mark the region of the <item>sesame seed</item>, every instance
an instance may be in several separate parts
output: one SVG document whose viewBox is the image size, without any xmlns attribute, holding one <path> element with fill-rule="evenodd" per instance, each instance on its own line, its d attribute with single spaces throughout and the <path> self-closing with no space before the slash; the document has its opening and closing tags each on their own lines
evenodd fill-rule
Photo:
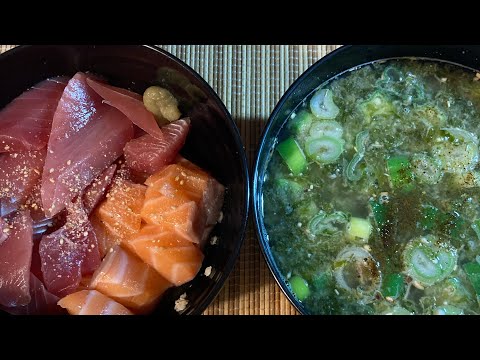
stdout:
<svg viewBox="0 0 480 360">
<path fill-rule="evenodd" d="M 51 178 L 49 180 L 52 184 L 53 182 L 54 184 L 55 180 Z"/>
<path fill-rule="evenodd" d="M 72 165 L 71 164 L 71 160 L 68 160 L 67 163 L 68 166 Z"/>
<path fill-rule="evenodd" d="M 208 277 L 209 276 L 211 275 L 212 270 L 212 266 L 207 266 L 209 267 L 205 268 L 204 275 Z"/>
<path fill-rule="evenodd" d="M 302 227 L 303 224 L 300 222 L 298 222 L 297 225 L 298 227 Z"/>
<path fill-rule="evenodd" d="M 7 144 L 4 148 L 5 150 L 9 150 L 10 148 L 9 144 L 8 146 Z"/>
<path fill-rule="evenodd" d="M 109 252 L 112 253 L 113 252 L 113 248 L 110 248 Z"/>
<path fill-rule="evenodd" d="M 182 179 L 180 182 L 180 185 L 184 185 L 184 181 Z"/>
<path fill-rule="evenodd" d="M 49 173 L 53 173 L 54 172 L 54 168 L 50 168 Z"/>
<path fill-rule="evenodd" d="M 64 241 L 62 237 L 59 242 L 61 246 L 62 244 L 63 246 Z"/>
<path fill-rule="evenodd" d="M 88 236 L 88 231 L 85 231 L 83 234 L 85 237 Z"/>
</svg>

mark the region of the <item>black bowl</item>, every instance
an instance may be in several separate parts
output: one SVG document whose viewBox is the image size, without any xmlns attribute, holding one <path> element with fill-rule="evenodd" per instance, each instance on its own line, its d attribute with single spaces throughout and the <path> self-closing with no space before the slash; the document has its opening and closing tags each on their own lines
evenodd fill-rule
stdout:
<svg viewBox="0 0 480 360">
<path fill-rule="evenodd" d="M 205 259 L 199 273 L 194 280 L 180 287 L 170 289 L 163 298 L 152 314 L 178 314 L 174 309 L 175 300 L 186 291 L 189 302 L 182 314 L 201 314 L 217 295 L 233 268 L 243 241 L 248 213 L 249 195 L 249 179 L 245 152 L 236 124 L 222 102 L 212 88 L 191 68 L 174 56 L 154 46 L 21 46 L 0 55 L 0 78 L 2 82 L 0 89 L 0 109 L 28 88 L 46 78 L 59 75 L 73 76 L 77 71 L 88 71 L 105 76 L 112 85 L 123 87 L 141 93 L 150 85 L 160 85 L 169 89 L 180 101 L 180 107 L 183 115 L 190 117 L 192 126 L 185 145 L 181 152 L 185 157 L 207 170 L 226 187 L 225 199 L 223 209 L 223 221 L 214 228 L 211 236 L 217 236 L 219 240 L 216 245 L 207 244 L 205 251 Z M 204 275 L 204 268 L 212 266 L 212 274 L 208 277 Z"/>
<path fill-rule="evenodd" d="M 408 57 L 423 58 L 451 63 L 477 70 L 480 66 L 480 46 L 440 46 L 402 45 L 398 46 L 372 45 L 366 46 L 356 45 L 354 46 L 343 46 L 319 60 L 304 72 L 290 87 L 280 100 L 270 117 L 263 132 L 257 152 L 253 175 L 253 209 L 256 228 L 261 248 L 267 263 L 277 282 L 290 301 L 301 314 L 308 314 L 308 310 L 293 295 L 286 283 L 284 278 L 276 264 L 268 242 L 268 237 L 263 220 L 263 202 L 262 198 L 263 184 L 268 163 L 272 154 L 276 138 L 291 113 L 302 100 L 317 87 L 324 82 L 351 69 L 379 60 L 386 59 Z"/>
</svg>

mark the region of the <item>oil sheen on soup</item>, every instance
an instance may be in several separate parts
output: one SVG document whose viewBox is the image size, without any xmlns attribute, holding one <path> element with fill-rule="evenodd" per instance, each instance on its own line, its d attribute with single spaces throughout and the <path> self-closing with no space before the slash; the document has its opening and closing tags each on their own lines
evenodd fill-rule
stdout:
<svg viewBox="0 0 480 360">
<path fill-rule="evenodd" d="M 480 284 L 480 173 L 478 136 L 480 132 L 480 74 L 451 64 L 421 60 L 400 59 L 370 64 L 319 86 L 291 113 L 279 135 L 276 148 L 269 162 L 263 188 L 264 220 L 270 246 L 277 265 L 295 296 L 310 314 L 479 314 Z"/>
</svg>

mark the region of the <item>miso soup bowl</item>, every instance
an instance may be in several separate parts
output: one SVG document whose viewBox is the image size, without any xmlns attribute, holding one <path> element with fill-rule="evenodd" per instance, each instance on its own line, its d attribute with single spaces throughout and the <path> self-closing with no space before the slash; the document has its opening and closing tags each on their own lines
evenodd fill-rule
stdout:
<svg viewBox="0 0 480 360">
<path fill-rule="evenodd" d="M 448 62 L 474 69 L 480 68 L 480 46 L 453 46 L 395 45 L 390 46 L 382 45 L 356 45 L 341 47 L 319 60 L 304 72 L 290 87 L 282 97 L 274 109 L 267 123 L 262 135 L 257 152 L 253 173 L 253 215 L 260 245 L 266 261 L 278 284 L 290 301 L 301 314 L 310 314 L 304 306 L 292 293 L 278 267 L 272 254 L 269 244 L 268 234 L 265 228 L 263 209 L 264 205 L 262 195 L 265 176 L 268 164 L 273 153 L 277 137 L 289 116 L 296 106 L 319 85 L 336 76 L 358 67 L 375 61 L 406 57 L 413 57 Z"/>
<path fill-rule="evenodd" d="M 249 179 L 245 152 L 236 124 L 215 91 L 194 70 L 177 58 L 165 51 L 154 46 L 126 45 L 104 46 L 21 46 L 0 55 L 0 109 L 27 89 L 40 81 L 53 76 L 64 75 L 73 76 L 77 71 L 92 72 L 103 76 L 113 85 L 130 89 L 141 94 L 150 85 L 158 85 L 168 88 L 179 101 L 179 105 L 183 116 L 189 116 L 191 120 L 191 129 L 181 154 L 208 171 L 227 188 L 223 208 L 223 220 L 214 227 L 211 236 L 217 236 L 218 240 L 215 245 L 206 243 L 204 263 L 195 279 L 180 287 L 169 289 L 164 295 L 152 314 L 178 315 L 174 309 L 175 301 L 185 292 L 187 296 L 188 304 L 181 314 L 201 314 L 217 295 L 232 270 L 244 239 L 249 203 Z M 204 273 L 205 268 L 211 266 L 211 272 L 208 277 Z"/>
</svg>

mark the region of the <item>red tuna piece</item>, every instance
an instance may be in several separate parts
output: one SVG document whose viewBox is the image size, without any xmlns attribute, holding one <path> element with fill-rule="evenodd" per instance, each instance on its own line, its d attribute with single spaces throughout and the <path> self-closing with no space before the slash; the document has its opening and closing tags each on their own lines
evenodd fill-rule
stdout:
<svg viewBox="0 0 480 360">
<path fill-rule="evenodd" d="M 63 309 L 57 305 L 59 298 L 47 291 L 42 282 L 32 273 L 30 275 L 30 290 L 31 300 L 29 304 L 24 306 L 10 308 L 2 307 L 3 310 L 14 315 L 49 315 L 65 313 Z"/>
<path fill-rule="evenodd" d="M 54 117 L 42 179 L 42 187 L 41 191 L 42 201 L 46 214 L 50 216 L 57 214 L 61 210 L 115 160 L 122 155 L 124 146 L 133 136 L 133 127 L 131 121 L 118 110 L 102 102 L 102 98 L 86 84 L 86 74 L 78 72 L 69 82 L 60 100 Z"/>
<path fill-rule="evenodd" d="M 11 219 L 10 223 L 12 227 L 8 233 L 8 238 L 0 244 L 0 305 L 10 307 L 27 305 L 31 301 L 29 281 L 32 253 L 32 221 L 28 211 L 22 211 L 15 214 Z"/>
<path fill-rule="evenodd" d="M 148 134 L 132 140 L 127 143 L 124 150 L 127 166 L 135 171 L 146 173 L 150 175 L 162 169 L 173 161 L 184 144 L 190 127 L 190 120 L 187 118 L 175 121 L 167 125 L 162 127 L 164 138 L 163 140 L 159 140 Z"/>
<path fill-rule="evenodd" d="M 90 87 L 105 100 L 104 102 L 116 108 L 128 117 L 134 124 L 155 138 L 162 140 L 163 136 L 162 131 L 158 125 L 152 113 L 147 110 L 143 103 L 142 96 L 136 93 L 127 90 L 102 83 L 89 78 L 87 82 Z"/>
<path fill-rule="evenodd" d="M 98 267 L 101 261 L 96 237 L 88 218 L 87 214 L 81 205 L 81 201 L 77 201 L 69 206 L 68 211 L 67 222 L 63 227 L 52 233 L 43 237 L 40 242 L 39 249 L 43 278 L 46 288 L 55 295 L 62 297 L 74 292 L 80 283 L 82 276 L 92 274 Z"/>
<path fill-rule="evenodd" d="M 39 151 L 28 151 L 16 153 L 8 153 L 0 154 L 0 215 L 4 216 L 16 210 L 21 205 L 23 205 L 33 190 L 40 178 L 46 155 L 46 148 Z"/>
<path fill-rule="evenodd" d="M 67 77 L 55 77 L 41 82 L 26 91 L 9 103 L 4 109 L 0 111 L 0 152 L 14 152 L 34 150 L 39 150 L 45 147 L 47 143 L 51 129 L 53 117 L 60 98 L 68 81 Z"/>
</svg>

